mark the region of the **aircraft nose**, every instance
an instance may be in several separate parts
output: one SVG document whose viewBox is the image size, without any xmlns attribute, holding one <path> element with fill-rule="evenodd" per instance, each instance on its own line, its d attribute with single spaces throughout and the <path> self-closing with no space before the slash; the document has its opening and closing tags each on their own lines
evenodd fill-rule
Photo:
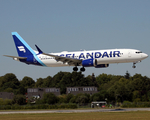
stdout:
<svg viewBox="0 0 150 120">
<path fill-rule="evenodd" d="M 148 54 L 144 53 L 142 56 L 143 58 L 147 58 L 148 56 Z"/>
</svg>

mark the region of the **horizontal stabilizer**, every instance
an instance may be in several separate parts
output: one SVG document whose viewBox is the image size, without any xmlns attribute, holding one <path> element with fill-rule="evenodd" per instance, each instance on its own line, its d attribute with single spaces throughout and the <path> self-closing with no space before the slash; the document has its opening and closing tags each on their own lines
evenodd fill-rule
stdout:
<svg viewBox="0 0 150 120">
<path fill-rule="evenodd" d="M 22 57 L 14 56 L 4 55 L 2 56 L 10 57 L 14 59 L 14 58 L 23 59 L 27 59 L 27 57 Z"/>
</svg>

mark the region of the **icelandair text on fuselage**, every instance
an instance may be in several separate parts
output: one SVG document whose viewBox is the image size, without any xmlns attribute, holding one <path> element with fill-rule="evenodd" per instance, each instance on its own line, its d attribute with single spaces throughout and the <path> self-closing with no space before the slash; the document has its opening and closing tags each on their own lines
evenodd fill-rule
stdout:
<svg viewBox="0 0 150 120">
<path fill-rule="evenodd" d="M 104 53 L 98 52 L 84 53 L 80 53 L 79 55 L 75 55 L 75 53 L 71 54 L 62 54 L 59 56 L 66 57 L 74 58 L 85 59 L 89 59 L 89 57 L 92 58 L 101 58 L 108 57 L 106 58 L 117 57 L 122 57 L 120 55 L 120 51 L 111 51 L 109 52 L 102 52 Z"/>
</svg>

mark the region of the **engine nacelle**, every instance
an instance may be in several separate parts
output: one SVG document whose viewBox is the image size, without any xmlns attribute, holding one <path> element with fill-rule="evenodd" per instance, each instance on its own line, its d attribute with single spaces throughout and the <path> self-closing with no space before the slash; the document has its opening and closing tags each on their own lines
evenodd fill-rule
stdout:
<svg viewBox="0 0 150 120">
<path fill-rule="evenodd" d="M 109 64 L 100 64 L 96 66 L 94 67 L 96 68 L 104 68 L 109 67 Z"/>
<path fill-rule="evenodd" d="M 97 60 L 95 59 L 87 59 L 82 61 L 82 66 L 85 67 L 90 67 L 98 65 L 97 64 Z"/>
<path fill-rule="evenodd" d="M 82 66 L 85 67 L 93 67 L 94 66 L 96 68 L 104 68 L 109 66 L 109 64 L 97 64 L 97 59 L 87 59 L 82 61 Z"/>
</svg>

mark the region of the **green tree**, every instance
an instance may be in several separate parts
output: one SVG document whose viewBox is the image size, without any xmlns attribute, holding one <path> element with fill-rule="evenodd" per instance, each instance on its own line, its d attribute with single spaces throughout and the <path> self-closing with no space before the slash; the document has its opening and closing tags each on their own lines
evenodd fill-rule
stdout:
<svg viewBox="0 0 150 120">
<path fill-rule="evenodd" d="M 90 100 L 91 102 L 94 101 L 105 101 L 105 95 L 100 93 L 99 91 L 98 93 L 96 93 L 92 95 Z"/>
<path fill-rule="evenodd" d="M 70 93 L 71 94 L 66 95 L 66 103 L 69 103 L 70 101 L 74 96 L 74 95 Z"/>
<path fill-rule="evenodd" d="M 59 82 L 58 87 L 59 85 L 61 94 L 66 94 L 66 87 L 73 86 L 71 85 L 72 83 L 72 78 L 71 73 L 66 73 Z"/>
<path fill-rule="evenodd" d="M 55 75 L 54 76 L 52 82 L 52 86 L 59 87 L 59 83 L 65 74 L 67 74 L 67 72 L 60 72 L 62 71 L 59 72 Z"/>
<path fill-rule="evenodd" d="M 12 100 L 8 99 L 4 99 L 0 98 L 0 105 L 12 105 Z"/>
<path fill-rule="evenodd" d="M 35 87 L 42 87 L 43 86 L 43 82 L 44 82 L 42 78 L 38 78 L 35 84 Z"/>
<path fill-rule="evenodd" d="M 150 92 L 149 90 L 147 94 L 148 98 L 148 101 L 150 101 Z"/>
<path fill-rule="evenodd" d="M 148 101 L 149 100 L 148 97 L 148 91 L 150 90 L 149 86 L 150 88 L 150 79 L 145 76 L 144 78 L 141 74 L 135 74 L 132 79 L 133 79 L 132 82 L 133 91 L 138 91 L 140 96 L 139 99 L 142 101 Z M 135 98 L 133 95 L 133 100 Z"/>
<path fill-rule="evenodd" d="M 137 102 L 137 99 L 139 103 L 140 101 L 140 95 L 139 91 L 135 90 L 134 92 L 133 90 L 133 101 L 136 102 Z"/>
<path fill-rule="evenodd" d="M 82 94 L 77 94 L 76 97 L 76 103 L 80 104 L 78 105 L 82 105 L 88 103 L 89 103 L 90 97 L 89 99 L 90 96 L 86 94 L 84 94 L 80 93 Z"/>
<path fill-rule="evenodd" d="M 26 104 L 26 97 L 23 95 L 21 95 L 17 94 L 19 95 L 15 95 L 12 101 L 13 104 L 23 105 Z"/>
<path fill-rule="evenodd" d="M 98 87 L 98 86 L 94 73 L 91 75 L 93 76 L 89 75 L 84 79 L 90 79 L 88 81 L 89 83 L 88 84 L 89 86 L 93 86 Z"/>
<path fill-rule="evenodd" d="M 4 83 L 8 82 L 12 82 L 14 84 L 18 86 L 20 84 L 18 80 L 14 74 L 12 73 L 6 73 L 8 74 L 4 75 L 4 80 L 3 78 L 4 82 L 3 80 Z"/>
<path fill-rule="evenodd" d="M 52 93 L 45 93 L 43 96 L 42 100 L 41 98 L 42 103 L 47 104 L 54 104 L 58 102 L 58 97 L 56 96 Z"/>
<path fill-rule="evenodd" d="M 25 88 L 29 88 L 34 86 L 35 85 L 35 81 L 31 78 L 26 76 L 21 80 L 23 81 L 20 81 L 21 85 L 25 87 Z"/>
<path fill-rule="evenodd" d="M 26 92 L 27 94 L 27 88 L 26 88 L 22 85 L 20 85 L 19 88 L 14 91 L 14 92 L 16 95 L 19 94 L 25 95 Z"/>
<path fill-rule="evenodd" d="M 130 73 L 127 71 L 124 77 L 126 78 L 124 79 L 130 79 Z"/>
<path fill-rule="evenodd" d="M 80 86 L 84 85 L 84 74 L 83 76 L 82 72 L 72 72 L 71 77 L 71 86 Z"/>
<path fill-rule="evenodd" d="M 4 90 L 8 88 L 17 89 L 19 87 L 12 82 L 6 82 L 5 84 L 4 82 L 2 89 L 3 87 L 3 91 Z"/>
<path fill-rule="evenodd" d="M 5 92 L 13 92 L 15 91 L 11 88 L 7 88 L 6 90 L 5 88 Z"/>
<path fill-rule="evenodd" d="M 68 95 L 64 94 L 63 95 L 59 95 L 58 98 L 58 103 L 67 103 L 66 100 L 66 96 Z"/>
<path fill-rule="evenodd" d="M 83 77 L 85 76 L 80 72 L 73 72 L 71 73 L 65 73 L 62 78 L 61 78 L 57 84 L 56 88 L 57 87 L 59 87 L 61 92 L 61 94 L 66 94 L 66 87 L 81 86 L 88 86 L 89 84 L 90 79 L 89 81 Z"/>
<path fill-rule="evenodd" d="M 51 80 L 53 80 L 51 76 L 47 76 L 49 77 L 43 79 L 43 87 L 54 87 L 52 83 L 53 81 Z"/>
<path fill-rule="evenodd" d="M 111 97 L 110 99 L 113 98 L 116 102 L 117 98 L 120 102 L 123 102 L 125 100 L 132 100 L 132 92 L 128 86 L 129 86 L 130 80 L 124 78 L 120 78 L 120 80 L 115 82 L 107 91 Z"/>
<path fill-rule="evenodd" d="M 76 96 L 74 96 L 70 99 L 69 103 L 76 103 Z"/>
<path fill-rule="evenodd" d="M 103 85 L 104 84 L 109 82 L 110 80 L 111 82 L 112 76 L 113 75 L 109 75 L 102 73 L 104 74 L 100 74 L 100 75 L 96 77 L 96 80 L 99 86 Z"/>
<path fill-rule="evenodd" d="M 0 86 L 1 90 L 0 88 L 1 91 L 6 91 L 4 90 L 8 88 L 17 89 L 20 83 L 14 74 L 10 73 L 6 74 L 5 75 L 0 77 Z"/>
</svg>

